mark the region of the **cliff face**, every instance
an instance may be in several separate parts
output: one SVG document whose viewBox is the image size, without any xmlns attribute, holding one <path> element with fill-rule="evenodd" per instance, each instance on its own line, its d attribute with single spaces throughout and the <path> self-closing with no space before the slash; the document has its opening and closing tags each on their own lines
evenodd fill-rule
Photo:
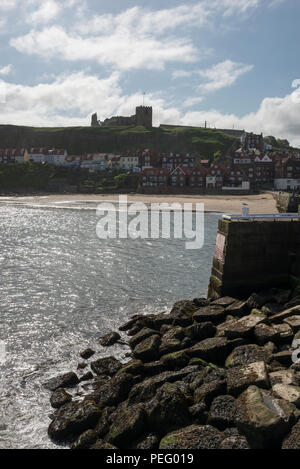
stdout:
<svg viewBox="0 0 300 469">
<path fill-rule="evenodd" d="M 217 150 L 225 151 L 236 139 L 217 130 L 187 127 L 164 127 L 148 129 L 142 126 L 94 127 L 45 128 L 40 128 L 4 125 L 0 125 L 0 147 L 14 148 L 19 147 L 47 147 L 66 148 L 69 154 L 80 154 L 86 152 L 121 152 L 128 149 L 147 148 L 155 148 L 161 151 L 188 152 L 194 152 L 204 157 L 212 157 Z"/>
</svg>

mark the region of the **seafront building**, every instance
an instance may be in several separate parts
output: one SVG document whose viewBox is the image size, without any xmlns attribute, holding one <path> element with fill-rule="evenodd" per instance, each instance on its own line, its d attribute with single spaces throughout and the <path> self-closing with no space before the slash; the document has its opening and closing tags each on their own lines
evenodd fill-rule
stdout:
<svg viewBox="0 0 300 469">
<path fill-rule="evenodd" d="M 107 153 L 86 153 L 82 155 L 69 155 L 66 149 L 32 148 L 28 149 L 0 149 L 0 163 L 7 164 L 32 162 L 38 164 L 48 164 L 66 168 L 86 170 L 90 173 L 109 172 L 138 173 L 140 177 L 140 189 L 147 191 L 155 191 L 155 187 L 162 191 L 179 189 L 204 190 L 208 191 L 235 190 L 247 191 L 251 190 L 264 189 L 284 191 L 300 191 L 300 154 L 293 150 L 274 151 L 272 146 L 264 141 L 262 134 L 256 134 L 244 132 L 240 138 L 239 144 L 234 144 L 226 153 L 215 158 L 211 161 L 207 159 L 200 159 L 195 153 L 163 152 L 153 149 L 128 150 L 121 154 Z"/>
</svg>

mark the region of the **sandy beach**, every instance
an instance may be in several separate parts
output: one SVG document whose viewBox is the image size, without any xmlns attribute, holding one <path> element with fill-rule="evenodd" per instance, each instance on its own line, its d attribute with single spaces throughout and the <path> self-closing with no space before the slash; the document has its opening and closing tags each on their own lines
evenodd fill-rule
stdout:
<svg viewBox="0 0 300 469">
<path fill-rule="evenodd" d="M 165 202 L 170 204 L 176 202 L 182 204 L 187 203 L 198 204 L 203 203 L 205 212 L 215 212 L 236 214 L 241 213 L 243 203 L 248 205 L 251 214 L 278 213 L 275 200 L 271 194 L 267 193 L 265 194 L 259 194 L 242 196 L 222 195 L 168 195 L 157 195 L 127 194 L 128 202 L 142 202 L 148 205 L 152 203 L 160 203 Z M 52 205 L 56 206 L 61 206 L 65 204 L 74 204 L 74 206 L 81 204 L 95 204 L 103 202 L 111 202 L 118 203 L 119 198 L 119 194 L 104 194 L 100 195 L 86 194 L 53 194 L 45 195 L 16 197 L 0 197 L 0 203 L 17 204 L 43 205 L 47 206 Z"/>
</svg>

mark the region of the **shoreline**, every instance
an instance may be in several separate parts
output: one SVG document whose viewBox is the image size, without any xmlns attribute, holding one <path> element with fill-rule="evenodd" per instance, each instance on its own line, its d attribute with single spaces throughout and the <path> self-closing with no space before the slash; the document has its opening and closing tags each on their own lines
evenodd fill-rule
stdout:
<svg viewBox="0 0 300 469">
<path fill-rule="evenodd" d="M 129 361 L 124 364 L 112 355 L 94 360 L 96 352 L 89 348 L 79 353 L 84 362 L 78 364 L 77 372 L 72 371 L 52 378 L 42 385 L 51 393 L 50 401 L 53 411 L 48 431 L 49 438 L 57 444 L 68 444 L 72 449 L 132 450 L 141 449 L 156 450 L 219 449 L 299 449 L 299 402 L 291 392 L 300 392 L 299 364 L 291 361 L 293 329 L 282 320 L 293 318 L 299 303 L 294 291 L 274 288 L 258 294 L 254 293 L 247 299 L 224 297 L 216 300 L 201 298 L 176 302 L 170 312 L 157 314 L 136 314 L 119 327 L 119 331 L 126 332 L 131 353 L 127 354 Z M 118 332 L 111 332 L 99 339 L 100 346 L 106 348 L 124 340 Z M 77 389 L 84 382 L 84 391 L 76 394 L 82 398 L 74 400 L 67 388 Z"/>
<path fill-rule="evenodd" d="M 276 207 L 276 202 L 272 194 L 268 193 L 240 196 L 230 195 L 147 195 L 134 193 L 124 194 L 101 194 L 97 195 L 89 194 L 46 194 L 38 194 L 0 195 L 0 202 L 9 205 L 21 202 L 32 206 L 37 205 L 40 207 L 50 205 L 60 207 L 64 204 L 73 205 L 99 203 L 118 203 L 118 197 L 126 195 L 128 198 L 128 203 L 141 202 L 148 207 L 153 203 L 170 203 L 168 204 L 178 203 L 182 205 L 186 203 L 192 203 L 194 212 L 196 204 L 204 204 L 204 213 L 228 213 L 237 214 L 241 213 L 243 205 L 247 205 L 251 214 L 279 213 Z"/>
</svg>

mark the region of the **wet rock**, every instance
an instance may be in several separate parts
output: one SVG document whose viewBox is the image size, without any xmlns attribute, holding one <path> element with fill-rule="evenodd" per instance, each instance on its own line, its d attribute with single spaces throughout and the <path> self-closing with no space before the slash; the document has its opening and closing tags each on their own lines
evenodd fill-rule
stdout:
<svg viewBox="0 0 300 469">
<path fill-rule="evenodd" d="M 160 357 L 159 356 L 159 348 L 161 341 L 161 340 L 160 336 L 156 334 L 149 337 L 138 344 L 134 349 L 133 353 L 135 358 L 138 359 L 142 360 L 144 362 L 149 362 L 155 360 Z"/>
<path fill-rule="evenodd" d="M 136 322 L 140 320 L 143 321 L 145 317 L 144 315 L 140 314 L 132 318 L 128 321 L 119 327 L 119 330 L 122 331 L 127 331 L 131 329 L 136 323 Z"/>
<path fill-rule="evenodd" d="M 160 442 L 159 449 L 203 449 L 201 450 L 210 449 L 219 449 L 224 437 L 222 433 L 213 427 L 209 425 L 200 426 L 198 425 L 192 425 L 181 429 L 177 430 L 166 435 Z"/>
<path fill-rule="evenodd" d="M 279 336 L 274 342 L 277 344 L 286 344 L 286 343 L 290 344 L 293 338 L 293 331 L 291 327 L 287 324 L 283 323 L 281 324 L 274 324 L 273 327 L 278 333 L 279 331 Z"/>
<path fill-rule="evenodd" d="M 224 320 L 225 316 L 225 308 L 221 306 L 217 305 L 211 305 L 207 307 L 203 307 L 197 310 L 193 315 L 193 320 L 200 323 L 203 322 L 212 322 L 213 324 L 217 324 Z"/>
<path fill-rule="evenodd" d="M 144 371 L 146 376 L 149 377 L 157 375 L 162 373 L 167 370 L 166 369 L 162 361 L 158 360 L 155 360 L 157 361 L 145 363 L 144 366 Z"/>
<path fill-rule="evenodd" d="M 89 448 L 92 450 L 111 450 L 118 449 L 117 447 L 107 442 L 100 439 L 101 440 L 97 440 L 97 442 Z"/>
<path fill-rule="evenodd" d="M 274 398 L 271 394 L 261 390 L 255 386 L 251 386 L 237 399 L 238 411 L 236 421 L 237 426 L 254 448 L 266 448 L 271 444 L 275 444 L 279 442 L 289 430 L 293 420 L 293 406 L 282 400 Z"/>
<path fill-rule="evenodd" d="M 299 450 L 300 448 L 300 420 L 292 429 L 290 433 L 285 438 L 282 445 L 282 449 L 286 450 L 289 449 Z"/>
<path fill-rule="evenodd" d="M 194 401 L 196 404 L 200 402 L 204 402 L 206 405 L 210 405 L 214 398 L 217 396 L 226 392 L 226 381 L 221 379 L 217 379 L 203 384 L 201 386 L 195 389 L 194 394 Z"/>
<path fill-rule="evenodd" d="M 225 308 L 225 313 L 226 315 L 230 315 L 234 317 L 238 317 L 242 316 L 247 313 L 248 313 L 249 309 L 249 307 L 246 301 L 235 301 L 235 302 L 231 304 Z"/>
<path fill-rule="evenodd" d="M 129 393 L 134 383 L 134 376 L 130 374 L 124 373 L 115 375 L 112 379 L 106 381 L 105 384 L 101 383 L 99 385 L 90 396 L 89 394 L 86 399 L 93 399 L 101 409 L 108 406 L 114 406 L 127 399 Z"/>
<path fill-rule="evenodd" d="M 270 341 L 274 342 L 278 340 L 280 337 L 280 333 L 278 330 L 271 326 L 269 326 L 265 324 L 257 324 L 254 330 L 254 336 L 256 340 L 259 345 L 263 345 Z"/>
<path fill-rule="evenodd" d="M 134 375 L 139 375 L 143 374 L 145 370 L 144 367 L 143 362 L 140 360 L 131 360 L 125 364 L 117 373 L 117 374 L 124 373 L 128 373 Z"/>
<path fill-rule="evenodd" d="M 86 373 L 81 377 L 79 381 L 82 382 L 88 381 L 93 379 L 94 377 L 93 373 L 92 372 L 88 372 Z"/>
<path fill-rule="evenodd" d="M 292 385 L 282 384 L 278 383 L 278 384 L 273 385 L 272 389 L 274 393 L 277 397 L 285 400 L 293 404 L 298 407 L 299 405 L 300 407 L 300 387 Z"/>
<path fill-rule="evenodd" d="M 116 410 L 116 406 L 108 406 L 110 407 L 105 407 L 102 412 L 101 416 L 96 427 L 95 426 L 95 431 L 98 436 L 98 438 L 104 438 L 105 436 L 109 431 L 111 424 L 112 424 L 111 417 Z"/>
<path fill-rule="evenodd" d="M 190 421 L 189 407 L 192 402 L 191 396 L 189 394 L 188 386 L 183 383 L 178 382 L 174 383 L 165 383 L 158 390 L 154 398 L 149 402 L 146 405 L 147 420 L 149 428 L 163 434 L 176 428 L 187 425 Z"/>
<path fill-rule="evenodd" d="M 281 370 L 274 372 L 270 373 L 269 376 L 271 385 L 273 386 L 277 384 L 292 385 L 299 385 L 300 381 L 295 372 L 293 369 L 286 369 L 288 370 L 283 369 L 285 370 Z"/>
<path fill-rule="evenodd" d="M 149 450 L 158 449 L 159 445 L 159 438 L 156 434 L 152 433 L 149 434 L 139 439 L 133 446 L 133 448 L 146 450 L 147 449 Z"/>
<path fill-rule="evenodd" d="M 245 437 L 241 436 L 236 437 L 232 436 L 224 439 L 221 444 L 220 447 L 221 450 L 242 450 L 251 449 Z"/>
<path fill-rule="evenodd" d="M 248 365 L 241 366 L 237 366 L 228 370 L 227 375 L 227 392 L 235 396 L 239 395 L 244 390 L 251 385 L 255 385 L 258 387 L 264 388 L 266 389 L 270 387 L 269 380 L 265 363 L 262 361 L 260 362 L 255 362 Z"/>
<path fill-rule="evenodd" d="M 295 314 L 295 316 L 291 316 L 285 319 L 284 318 L 284 323 L 288 324 L 292 329 L 294 333 L 297 333 L 300 329 L 300 315 L 296 316 Z"/>
<path fill-rule="evenodd" d="M 271 299 L 270 296 L 264 296 L 261 294 L 254 293 L 248 298 L 247 303 L 248 307 L 251 309 L 255 308 L 258 309 L 259 309 L 267 303 Z"/>
<path fill-rule="evenodd" d="M 122 365 L 117 359 L 112 356 L 109 357 L 101 358 L 91 363 L 91 368 L 94 373 L 98 375 L 107 375 L 111 376 L 115 374 L 122 366 Z"/>
<path fill-rule="evenodd" d="M 192 422 L 198 424 L 196 425 L 201 425 L 206 423 L 207 422 L 208 414 L 208 409 L 204 401 L 202 401 L 189 407 L 189 412 L 191 416 Z"/>
<path fill-rule="evenodd" d="M 193 302 L 196 306 L 198 308 L 202 307 L 207 306 L 210 304 L 210 299 L 204 298 L 200 297 L 202 298 L 195 298 L 194 297 Z"/>
<path fill-rule="evenodd" d="M 184 332 L 186 336 L 193 340 L 197 340 L 199 341 L 204 339 L 209 338 L 214 336 L 216 332 L 216 327 L 210 322 L 205 322 L 201 323 L 197 323 L 185 328 Z"/>
<path fill-rule="evenodd" d="M 207 423 L 219 429 L 219 430 L 223 430 L 228 427 L 231 427 L 235 422 L 237 410 L 237 405 L 235 400 L 232 396 L 224 395 L 220 395 L 214 399 L 211 405 L 208 417 Z"/>
<path fill-rule="evenodd" d="M 171 353 L 176 351 L 180 349 L 181 347 L 181 339 L 184 335 L 183 328 L 179 326 L 178 326 L 171 329 L 170 329 L 163 335 L 159 349 L 160 356 L 161 355 L 163 355 Z"/>
<path fill-rule="evenodd" d="M 194 301 L 186 300 L 182 300 L 184 301 L 179 301 L 175 303 L 170 313 L 172 315 L 178 314 L 185 316 L 192 316 L 192 315 L 197 309 L 197 307 Z"/>
<path fill-rule="evenodd" d="M 167 382 L 171 383 L 176 381 L 180 381 L 190 374 L 197 371 L 197 366 L 188 366 L 179 371 L 166 371 L 155 376 L 147 379 L 138 384 L 134 385 L 129 394 L 128 402 L 130 405 L 138 403 L 145 402 L 151 400 L 155 396 L 157 389 Z"/>
<path fill-rule="evenodd" d="M 270 359 L 271 355 L 270 351 L 266 350 L 262 347 L 255 344 L 250 344 L 248 345 L 243 345 L 236 348 L 233 351 L 227 358 L 225 364 L 226 368 L 237 366 L 241 366 L 252 363 L 256 362 L 263 361 L 267 363 Z"/>
<path fill-rule="evenodd" d="M 229 306 L 237 301 L 236 299 L 228 296 L 224 297 L 222 297 L 215 300 L 210 303 L 213 305 L 217 305 L 225 307 Z"/>
<path fill-rule="evenodd" d="M 146 415 L 143 405 L 128 406 L 124 402 L 112 415 L 112 424 L 110 428 L 109 432 L 106 438 L 108 442 L 118 446 L 126 448 L 145 430 Z"/>
<path fill-rule="evenodd" d="M 91 430 L 87 430 L 86 432 L 82 433 L 76 441 L 72 444 L 71 449 L 89 449 L 92 445 L 96 443 L 98 437 L 95 431 Z"/>
<path fill-rule="evenodd" d="M 107 334 L 99 340 L 100 345 L 104 346 L 105 347 L 111 346 L 113 345 L 121 339 L 121 335 L 116 332 L 111 332 Z"/>
<path fill-rule="evenodd" d="M 272 359 L 287 367 L 292 365 L 292 354 L 290 350 L 283 350 L 283 351 L 273 354 Z"/>
<path fill-rule="evenodd" d="M 77 369 L 77 370 L 81 370 L 85 369 L 88 365 L 87 363 L 83 362 L 79 363 L 78 362 Z"/>
<path fill-rule="evenodd" d="M 168 354 L 161 357 L 161 361 L 165 369 L 170 370 L 179 370 L 183 368 L 188 365 L 190 358 L 187 354 L 185 350 L 181 350 L 183 351 L 179 351 Z"/>
<path fill-rule="evenodd" d="M 95 353 L 95 351 L 90 348 L 88 348 L 86 349 L 81 352 L 80 351 L 80 356 L 84 359 L 88 359 L 94 355 Z"/>
<path fill-rule="evenodd" d="M 66 392 L 63 388 L 59 388 L 55 390 L 51 396 L 50 401 L 52 407 L 56 409 L 72 401 L 72 396 Z"/>
<path fill-rule="evenodd" d="M 59 388 L 65 388 L 72 387 L 80 382 L 77 376 L 74 372 L 70 372 L 70 373 L 63 374 L 56 377 L 52 378 L 43 384 L 44 388 L 48 389 L 46 390 L 54 391 Z"/>
<path fill-rule="evenodd" d="M 146 327 L 143 328 L 129 340 L 129 344 L 132 350 L 141 342 L 150 337 L 153 335 L 157 335 L 158 333 L 157 331 Z"/>
<path fill-rule="evenodd" d="M 294 306 L 294 307 L 287 309 L 283 311 L 268 318 L 268 322 L 269 321 L 272 323 L 279 323 L 283 322 L 283 320 L 292 316 L 296 316 L 300 314 L 300 306 Z"/>
<path fill-rule="evenodd" d="M 51 423 L 48 429 L 48 434 L 53 440 L 60 441 L 65 441 L 89 429 L 93 429 L 97 423 L 101 415 L 101 411 L 94 401 L 85 401 L 81 403 L 71 402 L 61 407 L 56 411 L 54 420 Z"/>
<path fill-rule="evenodd" d="M 213 338 L 209 338 L 198 343 L 189 349 L 188 354 L 192 357 L 202 358 L 204 360 L 209 362 L 218 363 L 223 362 L 225 357 L 228 350 L 228 342 L 226 338 L 220 337 Z"/>
<path fill-rule="evenodd" d="M 254 315 L 249 315 L 237 320 L 226 323 L 222 325 L 222 329 L 223 335 L 229 339 L 242 338 L 249 337 L 254 330 L 255 326 L 264 320 L 264 316 L 262 317 Z"/>
</svg>

